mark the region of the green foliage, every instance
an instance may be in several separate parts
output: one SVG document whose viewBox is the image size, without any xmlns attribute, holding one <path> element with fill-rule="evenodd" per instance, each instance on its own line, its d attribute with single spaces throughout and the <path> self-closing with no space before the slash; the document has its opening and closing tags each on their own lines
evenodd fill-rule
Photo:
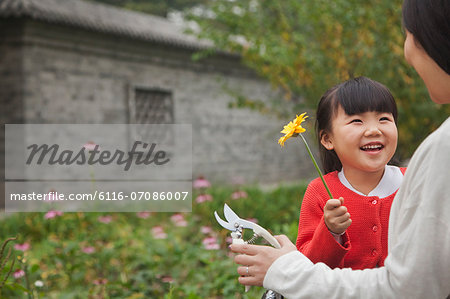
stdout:
<svg viewBox="0 0 450 299">
<path fill-rule="evenodd" d="M 197 5 L 202 4 L 207 2 L 207 0 L 154 0 L 150 1 L 146 0 L 89 0 L 91 1 L 100 2 L 121 7 L 128 9 L 142 12 L 160 16 L 167 17 L 168 13 L 172 10 L 176 10 L 180 11 L 184 9 L 192 7 Z"/>
<path fill-rule="evenodd" d="M 9 247 L 7 253 L 5 250 L 8 245 L 9 242 L 16 240 L 16 237 L 12 237 L 5 240 L 0 248 L 0 293 L 1 295 L 1 290 L 5 285 L 12 271 L 15 261 L 15 256 L 11 259 L 12 251 L 11 247 Z M 10 264 L 7 263 L 11 260 Z"/>
<path fill-rule="evenodd" d="M 46 220 L 43 213 L 25 213 L 13 214 L 0 220 L 0 235 L 18 235 L 17 244 L 29 243 L 31 248 L 23 252 L 17 249 L 14 253 L 17 257 L 13 271 L 24 270 L 25 276 L 17 278 L 11 277 L 0 293 L 0 298 L 198 298 L 260 298 L 264 289 L 255 287 L 245 294 L 244 287 L 237 282 L 236 265 L 229 254 L 227 239 L 230 233 L 218 225 L 213 215 L 216 209 L 221 215 L 225 201 L 243 218 L 256 218 L 261 225 L 269 229 L 275 234 L 286 234 L 294 241 L 296 237 L 300 204 L 305 188 L 303 184 L 299 186 L 288 186 L 265 192 L 256 187 L 242 187 L 239 191 L 245 191 L 247 197 L 232 200 L 232 193 L 238 189 L 217 186 L 201 191 L 212 196 L 213 200 L 200 203 L 194 202 L 192 213 L 177 214 L 173 213 L 152 213 L 146 218 L 141 218 L 135 213 L 117 213 L 106 215 L 102 213 L 68 213 Z M 206 237 L 212 237 L 213 242 L 219 245 L 219 249 L 207 250 L 204 244 Z M 206 230 L 201 227 L 211 227 L 211 233 Z M 201 193 L 197 190 L 194 197 Z M 246 238 L 251 236 L 247 231 Z"/>
<path fill-rule="evenodd" d="M 403 36 L 401 22 L 401 0 L 381 0 L 375 1 L 341 0 L 330 1 L 326 0 L 243 0 L 237 1 L 217 0 L 208 2 L 202 13 L 192 11 L 188 17 L 198 23 L 201 29 L 199 37 L 212 40 L 219 49 L 241 54 L 245 63 L 260 75 L 285 92 L 285 99 L 298 104 L 297 110 L 301 112 L 306 107 L 315 108 L 321 95 L 330 87 L 350 78 L 363 75 L 383 83 L 393 92 L 399 107 L 399 150 L 400 158 L 409 157 L 420 142 L 445 119 L 450 111 L 450 107 L 440 107 L 429 100 L 425 86 L 413 69 L 408 65 L 403 56 Z M 234 106 L 241 107 L 245 100 L 240 99 Z"/>
</svg>

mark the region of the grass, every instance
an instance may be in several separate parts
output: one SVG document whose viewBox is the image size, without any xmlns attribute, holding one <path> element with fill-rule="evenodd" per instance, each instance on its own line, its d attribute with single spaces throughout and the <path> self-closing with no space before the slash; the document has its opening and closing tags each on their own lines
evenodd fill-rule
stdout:
<svg viewBox="0 0 450 299">
<path fill-rule="evenodd" d="M 241 217 L 257 219 L 258 223 L 275 234 L 287 234 L 293 242 L 296 237 L 300 202 L 307 184 L 300 184 L 296 186 L 283 186 L 266 192 L 257 187 L 249 186 L 240 188 L 242 198 L 232 200 L 232 195 L 237 189 L 230 187 L 215 186 L 201 191 L 194 191 L 194 198 L 202 192 L 212 195 L 212 200 L 198 203 L 194 200 L 192 213 L 65 213 L 46 220 L 45 213 L 17 213 L 0 220 L 0 231 L 1 241 L 16 236 L 15 245 L 10 242 L 5 249 L 13 248 L 11 257 L 0 269 L 0 282 L 12 271 L 0 292 L 0 297 L 11 298 L 260 298 L 264 290 L 254 286 L 248 293 L 244 293 L 244 287 L 236 282 L 238 275 L 227 245 L 229 232 L 219 226 L 212 213 L 216 210 L 222 215 L 224 202 L 228 203 Z M 11 270 L 12 258 L 16 262 Z"/>
</svg>

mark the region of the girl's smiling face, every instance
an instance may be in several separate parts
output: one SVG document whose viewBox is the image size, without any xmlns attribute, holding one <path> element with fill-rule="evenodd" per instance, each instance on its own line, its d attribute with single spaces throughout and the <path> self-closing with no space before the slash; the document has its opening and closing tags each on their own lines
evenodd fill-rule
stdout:
<svg viewBox="0 0 450 299">
<path fill-rule="evenodd" d="M 351 115 L 346 114 L 340 104 L 332 120 L 332 127 L 331 132 L 324 132 L 321 139 L 321 143 L 326 149 L 335 151 L 341 162 L 345 173 L 352 171 L 372 172 L 383 171 L 385 166 L 394 155 L 397 145 L 397 140 L 398 136 L 396 124 L 392 113 L 372 111 Z"/>
</svg>

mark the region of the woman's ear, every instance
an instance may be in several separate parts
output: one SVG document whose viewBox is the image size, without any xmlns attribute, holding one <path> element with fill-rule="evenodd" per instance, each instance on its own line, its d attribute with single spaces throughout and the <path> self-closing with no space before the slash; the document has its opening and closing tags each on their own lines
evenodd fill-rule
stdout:
<svg viewBox="0 0 450 299">
<path fill-rule="evenodd" d="M 320 133 L 321 137 L 320 141 L 323 146 L 328 150 L 333 150 L 334 148 L 330 135 L 325 131 L 323 129 Z"/>
</svg>

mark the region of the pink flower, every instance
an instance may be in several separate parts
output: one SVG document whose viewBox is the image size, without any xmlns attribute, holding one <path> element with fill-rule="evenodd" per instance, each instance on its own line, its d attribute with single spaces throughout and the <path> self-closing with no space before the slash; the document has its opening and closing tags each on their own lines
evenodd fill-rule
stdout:
<svg viewBox="0 0 450 299">
<path fill-rule="evenodd" d="M 97 278 L 99 279 L 95 279 L 93 282 L 93 284 L 98 285 L 103 285 L 107 284 L 108 280 L 105 278 Z"/>
<path fill-rule="evenodd" d="M 205 249 L 208 250 L 216 250 L 220 249 L 220 248 L 219 244 L 205 244 Z"/>
<path fill-rule="evenodd" d="M 45 219 L 50 219 L 54 218 L 58 216 L 62 216 L 63 214 L 63 212 L 54 210 L 51 210 L 47 212 L 44 216 Z"/>
<path fill-rule="evenodd" d="M 98 221 L 106 224 L 110 223 L 112 220 L 112 216 L 108 215 L 106 216 L 100 216 L 98 217 Z"/>
<path fill-rule="evenodd" d="M 196 199 L 197 204 L 198 203 L 202 203 L 208 201 L 212 201 L 213 199 L 211 195 L 207 194 L 203 194 L 199 195 Z"/>
<path fill-rule="evenodd" d="M 258 220 L 255 218 L 247 218 L 246 220 L 250 221 L 254 223 L 258 223 Z"/>
<path fill-rule="evenodd" d="M 146 211 L 142 212 L 137 212 L 136 215 L 137 213 L 137 217 L 144 219 L 148 219 L 146 218 L 150 217 L 151 213 L 149 212 L 145 212 Z"/>
<path fill-rule="evenodd" d="M 13 274 L 14 278 L 16 278 L 17 279 L 22 277 L 25 276 L 25 272 L 21 269 L 16 270 Z"/>
<path fill-rule="evenodd" d="M 233 192 L 231 196 L 232 199 L 235 200 L 242 198 L 247 198 L 248 196 L 248 194 L 244 191 L 235 191 L 237 192 Z"/>
<path fill-rule="evenodd" d="M 175 280 L 170 276 L 163 276 L 162 278 L 162 282 L 169 283 L 171 283 Z"/>
<path fill-rule="evenodd" d="M 209 236 L 211 237 L 207 237 L 203 239 L 202 243 L 205 244 L 215 243 L 217 242 L 217 238 L 213 237 Z"/>
<path fill-rule="evenodd" d="M 26 251 L 30 249 L 30 244 L 27 242 L 26 242 L 22 244 L 16 244 L 14 245 L 14 249 L 25 252 Z"/>
<path fill-rule="evenodd" d="M 166 234 L 161 226 L 156 226 L 152 228 L 152 234 L 155 239 L 165 239 L 167 238 L 167 234 Z"/>
<path fill-rule="evenodd" d="M 227 236 L 226 241 L 228 244 L 232 244 L 233 239 L 231 238 L 233 237 L 228 237 Z"/>
<path fill-rule="evenodd" d="M 95 150 L 95 147 L 98 145 L 96 144 L 92 141 L 90 141 L 83 145 L 83 146 L 86 150 L 91 151 Z M 97 150 L 99 149 L 98 147 Z"/>
<path fill-rule="evenodd" d="M 180 214 L 174 214 L 176 215 L 172 215 L 171 218 L 172 222 L 177 226 L 182 227 L 186 227 L 188 224 L 184 217 L 184 215 Z"/>
<path fill-rule="evenodd" d="M 209 226 L 203 226 L 201 227 L 201 231 L 203 234 L 207 234 L 212 233 L 212 228 Z"/>
<path fill-rule="evenodd" d="M 202 242 L 205 249 L 208 250 L 218 250 L 220 247 L 218 243 L 217 244 L 217 239 L 214 237 L 206 237 Z"/>
<path fill-rule="evenodd" d="M 95 248 L 91 246 L 88 246 L 80 248 L 83 250 L 81 251 L 87 254 L 91 254 L 95 252 Z"/>
<path fill-rule="evenodd" d="M 54 201 L 58 200 L 57 191 L 56 191 L 53 189 L 52 189 L 46 194 L 44 194 L 44 202 L 50 202 L 50 203 Z"/>
<path fill-rule="evenodd" d="M 204 178 L 205 177 L 199 176 L 193 183 L 193 187 L 194 189 L 209 188 L 211 185 L 209 181 Z"/>
</svg>

